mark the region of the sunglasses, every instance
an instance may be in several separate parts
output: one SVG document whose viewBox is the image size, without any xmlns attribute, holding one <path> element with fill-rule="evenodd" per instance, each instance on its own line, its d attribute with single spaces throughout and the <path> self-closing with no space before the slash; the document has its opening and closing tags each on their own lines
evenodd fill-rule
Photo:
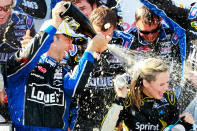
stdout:
<svg viewBox="0 0 197 131">
<path fill-rule="evenodd" d="M 12 8 L 12 4 L 8 5 L 7 5 L 3 7 L 0 7 L 0 11 L 2 11 L 6 12 Z"/>
<path fill-rule="evenodd" d="M 139 32 L 145 35 L 152 34 L 156 33 L 156 31 L 157 33 L 160 28 L 160 23 L 156 28 L 150 31 L 146 31 L 140 30 L 138 27 Z"/>
</svg>

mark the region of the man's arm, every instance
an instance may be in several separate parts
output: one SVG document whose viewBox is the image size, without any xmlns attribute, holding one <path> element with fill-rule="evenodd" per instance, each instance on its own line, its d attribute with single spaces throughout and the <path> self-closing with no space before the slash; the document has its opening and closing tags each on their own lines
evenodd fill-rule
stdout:
<svg viewBox="0 0 197 131">
<path fill-rule="evenodd" d="M 85 86 L 88 80 L 90 73 L 93 69 L 94 58 L 94 54 L 97 52 L 103 52 L 107 47 L 106 48 L 107 42 L 105 37 L 104 39 L 104 36 L 100 34 L 97 34 L 90 42 L 89 40 L 88 46 L 86 50 L 83 55 L 83 56 L 80 60 L 78 66 L 76 70 L 72 75 L 68 75 L 68 73 L 64 78 L 64 82 L 65 94 L 69 96 L 74 96 L 74 95 L 76 91 L 81 92 Z"/>
<path fill-rule="evenodd" d="M 113 131 L 116 126 L 117 122 L 119 118 L 120 111 L 123 110 L 123 106 L 121 105 L 117 105 L 119 104 L 114 103 L 108 112 L 108 113 L 104 119 L 102 125 L 101 131 Z"/>
<path fill-rule="evenodd" d="M 61 1 L 63 2 L 59 2 L 53 10 L 52 13 L 52 25 L 50 26 L 43 32 L 38 33 L 26 46 L 18 51 L 8 60 L 7 65 L 7 77 L 11 77 L 12 79 L 9 80 L 14 81 L 17 79 L 15 78 L 21 78 L 21 76 L 28 76 L 28 75 L 35 67 L 39 60 L 41 55 L 48 51 L 50 46 L 53 41 L 53 38 L 55 34 L 57 29 L 62 22 L 62 19 L 59 14 L 65 10 L 65 7 L 62 5 L 66 2 Z"/>
<path fill-rule="evenodd" d="M 150 3 L 155 5 L 160 9 L 161 9 L 165 12 L 168 17 L 169 17 L 183 28 L 185 29 L 189 28 L 187 27 L 190 26 L 191 21 L 188 18 L 189 10 L 187 9 L 182 8 L 177 6 L 170 0 L 148 0 L 149 3 L 150 1 Z M 142 0 L 142 4 L 143 2 L 144 1 L 146 0 Z"/>
<path fill-rule="evenodd" d="M 26 46 L 18 51 L 8 60 L 7 65 L 7 76 L 9 77 L 15 75 L 16 73 L 19 75 L 24 75 L 29 73 L 35 66 L 39 60 L 40 56 L 44 53 L 47 52 L 53 40 L 54 32 L 56 32 L 56 28 L 52 27 L 54 26 L 49 26 L 51 27 L 47 28 L 46 32 L 41 32 L 36 35 Z"/>
</svg>

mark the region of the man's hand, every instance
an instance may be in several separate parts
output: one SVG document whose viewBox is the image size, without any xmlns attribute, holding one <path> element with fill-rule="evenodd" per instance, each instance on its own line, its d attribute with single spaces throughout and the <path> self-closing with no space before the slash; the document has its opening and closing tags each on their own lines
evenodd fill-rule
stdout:
<svg viewBox="0 0 197 131">
<path fill-rule="evenodd" d="M 185 116 L 185 118 L 183 120 L 188 123 L 190 124 L 194 124 L 195 121 L 194 120 L 192 114 L 191 114 L 187 112 L 185 113 L 180 115 L 179 118 L 182 118 L 180 117 Z"/>
<path fill-rule="evenodd" d="M 87 50 L 91 50 L 97 52 L 102 52 L 107 49 L 108 39 L 109 38 L 105 38 L 104 35 L 103 35 L 100 33 L 96 35 L 88 44 Z"/>
<path fill-rule="evenodd" d="M 21 46 L 23 47 L 27 45 L 27 44 L 32 38 L 30 34 L 31 33 L 29 29 L 26 31 L 26 35 L 24 36 L 22 41 L 21 42 Z"/>
<path fill-rule="evenodd" d="M 1 92 L 0 90 L 0 103 L 3 104 L 5 103 L 5 100 L 4 100 L 6 93 L 4 88 Z"/>
<path fill-rule="evenodd" d="M 63 20 L 60 16 L 60 13 L 64 12 L 66 9 L 63 5 L 64 5 L 65 1 L 61 1 L 60 3 L 59 1 L 53 9 L 52 12 L 52 25 L 56 28 L 58 28 L 60 24 L 61 24 Z"/>
</svg>

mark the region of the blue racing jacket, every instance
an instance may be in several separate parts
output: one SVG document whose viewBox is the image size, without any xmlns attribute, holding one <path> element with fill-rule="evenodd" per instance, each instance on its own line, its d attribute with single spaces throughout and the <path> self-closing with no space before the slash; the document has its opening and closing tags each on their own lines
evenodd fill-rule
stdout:
<svg viewBox="0 0 197 131">
<path fill-rule="evenodd" d="M 157 6 L 146 0 L 138 0 L 142 3 L 155 13 L 157 15 L 163 18 L 163 19 L 167 24 L 168 26 L 169 24 L 170 29 L 174 31 L 176 34 L 179 40 L 179 44 L 181 60 L 181 77 L 183 77 L 184 73 L 184 68 L 186 57 L 186 46 L 187 48 L 186 39 L 186 30 L 173 20 L 169 17 L 167 16 L 165 12 L 157 7 Z M 181 87 L 179 87 L 176 92 L 177 99 L 179 97 L 181 89 Z"/>
<path fill-rule="evenodd" d="M 145 0 L 138 0 L 141 2 L 151 10 L 157 15 L 163 18 L 163 19 L 167 24 L 168 26 L 169 24 L 170 29 L 172 29 L 177 35 L 180 40 L 179 41 L 180 52 L 182 65 L 182 75 L 183 77 L 184 68 L 183 68 L 185 63 L 186 55 L 186 40 L 185 29 L 183 28 L 179 25 L 166 15 L 164 11 L 158 8 L 153 3 L 152 5 L 149 1 Z"/>
<path fill-rule="evenodd" d="M 7 93 L 9 110 L 13 124 L 17 131 L 21 131 L 25 130 L 30 131 L 34 131 L 68 130 L 68 125 L 69 109 L 72 98 L 76 92 L 81 90 L 85 85 L 89 76 L 89 74 L 92 70 L 94 61 L 93 56 L 89 52 L 85 52 L 79 63 L 79 65 L 75 73 L 76 74 L 70 74 L 66 69 L 63 64 L 56 62 L 53 58 L 49 57 L 41 57 L 42 54 L 48 51 L 53 39 L 56 30 L 53 26 L 49 26 L 44 32 L 40 32 L 30 41 L 28 45 L 17 52 L 8 60 L 6 68 L 4 72 L 5 88 Z M 78 88 L 79 84 L 81 86 Z"/>
</svg>

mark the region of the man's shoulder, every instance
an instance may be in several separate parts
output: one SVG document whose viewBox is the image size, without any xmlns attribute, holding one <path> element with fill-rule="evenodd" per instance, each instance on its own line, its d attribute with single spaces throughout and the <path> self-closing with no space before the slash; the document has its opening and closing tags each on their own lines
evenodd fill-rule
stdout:
<svg viewBox="0 0 197 131">
<path fill-rule="evenodd" d="M 137 33 L 137 27 L 135 26 L 132 27 L 127 30 L 128 35 L 129 34 L 131 34 L 135 36 Z"/>
<path fill-rule="evenodd" d="M 25 29 L 23 30 L 30 29 L 35 29 L 33 28 L 32 28 L 34 24 L 33 21 L 33 17 L 30 16 L 20 11 L 19 11 L 16 10 L 12 12 L 11 17 L 12 23 L 13 21 L 15 25 L 19 25 L 15 28 L 18 29 Z"/>
</svg>

